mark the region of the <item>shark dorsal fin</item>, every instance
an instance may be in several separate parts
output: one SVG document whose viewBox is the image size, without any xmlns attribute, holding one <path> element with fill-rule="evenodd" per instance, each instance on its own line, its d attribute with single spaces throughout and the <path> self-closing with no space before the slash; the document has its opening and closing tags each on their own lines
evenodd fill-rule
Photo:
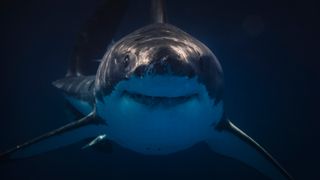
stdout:
<svg viewBox="0 0 320 180">
<path fill-rule="evenodd" d="M 166 23 L 167 19 L 166 15 L 165 4 L 164 0 L 152 0 L 151 5 L 151 14 L 152 22 L 155 23 Z"/>
</svg>

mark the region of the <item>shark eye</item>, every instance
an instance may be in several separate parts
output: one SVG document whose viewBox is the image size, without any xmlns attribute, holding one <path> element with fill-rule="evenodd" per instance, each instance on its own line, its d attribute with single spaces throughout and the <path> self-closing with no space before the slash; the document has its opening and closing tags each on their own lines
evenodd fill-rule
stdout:
<svg viewBox="0 0 320 180">
<path fill-rule="evenodd" d="M 130 61 L 129 55 L 126 55 L 123 60 L 122 63 L 125 68 L 129 65 L 129 59 Z"/>
</svg>

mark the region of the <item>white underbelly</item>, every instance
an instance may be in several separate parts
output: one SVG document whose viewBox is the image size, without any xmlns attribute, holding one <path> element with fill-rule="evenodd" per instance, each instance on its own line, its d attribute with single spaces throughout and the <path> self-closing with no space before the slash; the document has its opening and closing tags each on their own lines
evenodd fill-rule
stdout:
<svg viewBox="0 0 320 180">
<path fill-rule="evenodd" d="M 208 97 L 204 100 L 193 99 L 185 103 L 171 107 L 160 107 L 151 108 L 136 102 L 131 99 L 123 98 L 119 98 L 113 95 L 104 98 L 105 103 L 97 102 L 97 111 L 98 115 L 105 119 L 108 126 L 108 130 L 107 134 L 110 139 L 124 147 L 143 154 L 166 154 L 176 152 L 190 147 L 196 143 L 206 139 L 212 130 L 212 124 L 221 119 L 223 108 L 222 102 L 216 105 Z"/>
</svg>

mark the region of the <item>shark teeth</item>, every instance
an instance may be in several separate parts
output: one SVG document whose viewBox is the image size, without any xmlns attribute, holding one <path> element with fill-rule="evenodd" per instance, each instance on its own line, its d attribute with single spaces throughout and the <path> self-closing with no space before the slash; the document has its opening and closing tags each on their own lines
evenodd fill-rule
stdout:
<svg viewBox="0 0 320 180">
<path fill-rule="evenodd" d="M 191 99 L 198 98 L 198 94 L 193 94 L 181 96 L 172 97 L 160 96 L 153 96 L 145 95 L 138 93 L 134 93 L 126 91 L 123 91 L 123 96 L 133 100 L 138 103 L 148 106 L 153 107 L 158 106 L 162 106 L 166 107 L 170 106 L 174 106 L 185 103 L 191 100 Z"/>
</svg>

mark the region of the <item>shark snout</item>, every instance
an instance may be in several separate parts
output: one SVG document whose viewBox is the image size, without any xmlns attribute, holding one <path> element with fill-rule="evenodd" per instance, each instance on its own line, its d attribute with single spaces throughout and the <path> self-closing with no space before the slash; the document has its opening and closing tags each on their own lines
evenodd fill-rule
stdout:
<svg viewBox="0 0 320 180">
<path fill-rule="evenodd" d="M 183 57 L 172 49 L 168 48 L 161 48 L 149 54 L 153 54 L 148 57 L 149 58 L 146 64 L 143 64 L 136 68 L 134 74 L 138 76 L 144 76 L 149 75 L 147 76 L 162 75 L 183 76 L 189 77 L 193 77 L 195 74 L 195 70 L 193 69 L 191 64 Z"/>
</svg>

